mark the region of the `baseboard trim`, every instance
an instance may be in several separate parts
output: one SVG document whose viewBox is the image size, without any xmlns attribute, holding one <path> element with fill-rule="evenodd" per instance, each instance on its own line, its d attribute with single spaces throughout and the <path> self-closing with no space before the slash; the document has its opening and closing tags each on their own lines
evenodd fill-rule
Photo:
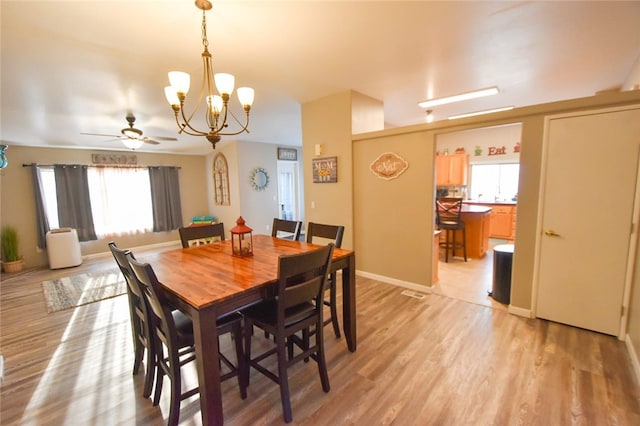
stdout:
<svg viewBox="0 0 640 426">
<path fill-rule="evenodd" d="M 630 334 L 626 334 L 625 343 L 630 357 L 633 368 L 636 378 L 636 383 L 640 386 L 640 361 L 636 352 Z"/>
<path fill-rule="evenodd" d="M 508 312 L 511 314 L 527 318 L 533 318 L 532 313 L 533 312 L 529 309 L 521 308 L 513 305 L 509 305 L 508 308 Z"/>
<path fill-rule="evenodd" d="M 427 293 L 433 293 L 433 286 L 427 286 L 418 284 L 380 275 L 358 270 L 357 270 L 355 275 L 359 276 L 372 279 L 396 286 L 410 289 L 418 292 Z"/>
<path fill-rule="evenodd" d="M 170 241 L 135 247 L 131 248 L 126 248 L 133 252 L 142 251 L 156 249 L 165 247 L 169 246 L 178 245 L 181 247 L 181 244 L 179 240 Z M 89 254 L 81 257 L 85 260 L 98 259 L 100 258 L 112 256 L 112 254 L 109 250 L 104 252 Z"/>
</svg>

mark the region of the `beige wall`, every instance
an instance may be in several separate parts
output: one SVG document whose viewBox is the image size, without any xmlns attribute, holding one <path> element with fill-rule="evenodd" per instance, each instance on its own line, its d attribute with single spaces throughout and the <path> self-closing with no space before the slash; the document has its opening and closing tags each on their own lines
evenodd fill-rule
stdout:
<svg viewBox="0 0 640 426">
<path fill-rule="evenodd" d="M 274 216 L 279 218 L 280 212 L 278 201 L 277 168 L 277 151 L 278 145 L 273 144 L 236 141 L 230 141 L 217 146 L 215 151 L 209 154 L 206 159 L 207 189 L 209 196 L 209 210 L 219 222 L 225 223 L 225 233 L 229 236 L 230 229 L 236 225 L 236 221 L 240 215 L 245 219 L 246 225 L 252 228 L 254 234 L 270 234 Z M 213 171 L 213 159 L 218 152 L 224 154 L 227 160 L 229 170 L 230 200 L 230 206 L 219 206 L 214 204 L 212 175 Z M 251 173 L 257 166 L 266 170 L 269 177 L 269 182 L 264 191 L 257 191 L 251 186 L 249 178 Z"/>
<path fill-rule="evenodd" d="M 351 108 L 351 92 L 347 91 L 311 102 L 302 105 L 302 124 L 303 142 L 302 153 L 304 176 L 305 209 L 306 221 L 331 224 L 341 224 L 345 226 L 345 232 L 342 247 L 347 248 L 353 248 L 353 208 L 352 155 L 351 139 L 352 131 Z M 322 157 L 337 157 L 338 165 L 338 183 L 312 183 L 312 174 L 311 163 L 313 158 L 319 158 L 314 155 L 315 144 L 321 144 L 323 148 Z"/>
<path fill-rule="evenodd" d="M 353 175 L 353 189 L 329 185 L 310 184 L 310 170 L 305 173 L 305 186 L 308 201 L 319 198 L 317 186 L 322 186 L 322 203 L 316 203 L 315 209 L 307 210 L 317 217 L 335 217 L 337 209 L 352 208 L 354 229 L 353 238 L 359 272 L 375 274 L 389 280 L 430 287 L 432 248 L 429 239 L 433 228 L 434 178 L 434 139 L 440 134 L 483 127 L 519 123 L 523 126 L 520 160 L 520 184 L 518 198 L 518 219 L 516 229 L 516 244 L 512 280 L 511 307 L 522 314 L 532 310 L 532 294 L 544 124 L 544 116 L 555 114 L 640 103 L 640 91 L 606 93 L 592 97 L 516 109 L 511 111 L 452 121 L 444 121 L 357 135 L 353 135 L 352 171 L 345 170 L 344 160 L 340 172 Z M 345 157 L 350 156 L 344 147 L 344 124 L 338 116 L 347 117 L 349 91 L 303 105 L 303 150 L 306 164 L 312 158 L 313 144 L 333 138 Z M 395 152 L 409 161 L 409 169 L 395 183 L 374 178 L 367 167 L 377 154 L 387 151 Z M 634 344 L 640 343 L 640 310 L 637 277 L 634 282 L 629 332 L 633 334 Z M 340 131 L 332 132 L 333 119 L 341 126 Z"/>
<path fill-rule="evenodd" d="M 35 204 L 30 169 L 22 166 L 22 164 L 91 164 L 91 154 L 99 151 L 68 149 L 23 147 L 12 145 L 7 150 L 9 166 L 0 172 L 1 186 L 1 201 L 0 221 L 2 225 L 10 224 L 17 227 L 21 245 L 21 252 L 25 260 L 26 267 L 31 267 L 49 264 L 46 251 L 38 251 L 37 246 Z M 204 182 L 207 178 L 205 170 L 205 157 L 199 156 L 153 154 L 137 152 L 138 164 L 143 165 L 181 166 L 180 181 L 183 221 L 188 224 L 192 216 L 204 214 L 208 211 L 206 185 L 192 184 L 196 182 Z M 178 241 L 177 231 L 172 231 L 114 238 L 118 245 L 124 247 L 134 247 Z M 80 243 L 83 256 L 107 252 L 107 239 Z M 121 153 L 131 154 L 130 150 Z"/>
<path fill-rule="evenodd" d="M 356 140 L 353 145 L 354 203 L 354 238 L 358 270 L 373 274 L 392 278 L 409 285 L 415 284 L 430 285 L 431 275 L 431 258 L 433 239 L 423 237 L 433 233 L 433 216 L 434 170 L 432 166 L 425 166 L 434 162 L 434 132 L 417 132 L 367 140 Z M 391 151 L 408 161 L 409 167 L 401 176 L 391 180 L 383 180 L 372 173 L 369 167 L 380 154 Z"/>
</svg>

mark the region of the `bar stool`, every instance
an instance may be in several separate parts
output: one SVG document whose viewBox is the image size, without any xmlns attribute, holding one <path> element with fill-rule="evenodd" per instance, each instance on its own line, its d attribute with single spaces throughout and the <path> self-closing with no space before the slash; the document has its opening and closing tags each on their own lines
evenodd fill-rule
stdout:
<svg viewBox="0 0 640 426">
<path fill-rule="evenodd" d="M 467 261 L 466 246 L 466 234 L 465 225 L 461 218 L 462 202 L 462 198 L 446 197 L 436 199 L 436 223 L 439 229 L 444 232 L 445 240 L 444 242 L 441 241 L 439 245 L 445 249 L 445 261 L 447 264 L 450 250 L 453 258 L 456 249 L 462 249 L 465 262 Z M 456 241 L 456 231 L 462 231 L 462 242 Z"/>
</svg>

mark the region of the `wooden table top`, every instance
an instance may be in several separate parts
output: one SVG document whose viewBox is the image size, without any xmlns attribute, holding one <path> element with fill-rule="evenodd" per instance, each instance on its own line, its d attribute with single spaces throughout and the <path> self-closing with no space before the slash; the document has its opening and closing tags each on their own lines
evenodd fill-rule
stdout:
<svg viewBox="0 0 640 426">
<path fill-rule="evenodd" d="M 228 240 L 199 246 L 156 253 L 146 256 L 141 256 L 139 260 L 150 263 L 163 286 L 182 300 L 198 310 L 215 303 L 219 303 L 243 293 L 254 290 L 258 287 L 267 286 L 276 282 L 278 259 L 280 255 L 298 254 L 317 249 L 320 245 L 303 242 L 280 239 L 265 235 L 253 235 L 254 255 L 247 257 L 237 257 L 232 255 L 232 242 Z M 353 251 L 335 248 L 333 255 L 334 261 L 353 255 Z"/>
</svg>

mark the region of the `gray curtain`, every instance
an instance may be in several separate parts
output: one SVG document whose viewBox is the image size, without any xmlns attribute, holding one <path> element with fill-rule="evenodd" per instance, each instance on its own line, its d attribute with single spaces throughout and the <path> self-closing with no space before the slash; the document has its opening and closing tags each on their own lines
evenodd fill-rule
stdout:
<svg viewBox="0 0 640 426">
<path fill-rule="evenodd" d="M 56 192 L 58 204 L 58 209 L 59 223 L 60 227 L 68 227 L 76 229 L 80 241 L 97 240 L 93 221 L 88 183 L 87 170 L 87 166 L 79 165 L 54 165 L 54 171 L 56 182 Z"/>
<path fill-rule="evenodd" d="M 153 232 L 171 231 L 182 226 L 181 200 L 180 196 L 179 179 L 179 168 L 175 167 L 149 167 L 150 182 L 154 227 Z"/>
<path fill-rule="evenodd" d="M 30 166 L 31 170 L 34 193 L 36 212 L 36 226 L 38 242 L 37 241 L 37 246 L 42 249 L 46 249 L 46 234 L 50 229 L 47 216 L 45 211 L 43 190 L 37 164 L 33 164 Z"/>
</svg>

